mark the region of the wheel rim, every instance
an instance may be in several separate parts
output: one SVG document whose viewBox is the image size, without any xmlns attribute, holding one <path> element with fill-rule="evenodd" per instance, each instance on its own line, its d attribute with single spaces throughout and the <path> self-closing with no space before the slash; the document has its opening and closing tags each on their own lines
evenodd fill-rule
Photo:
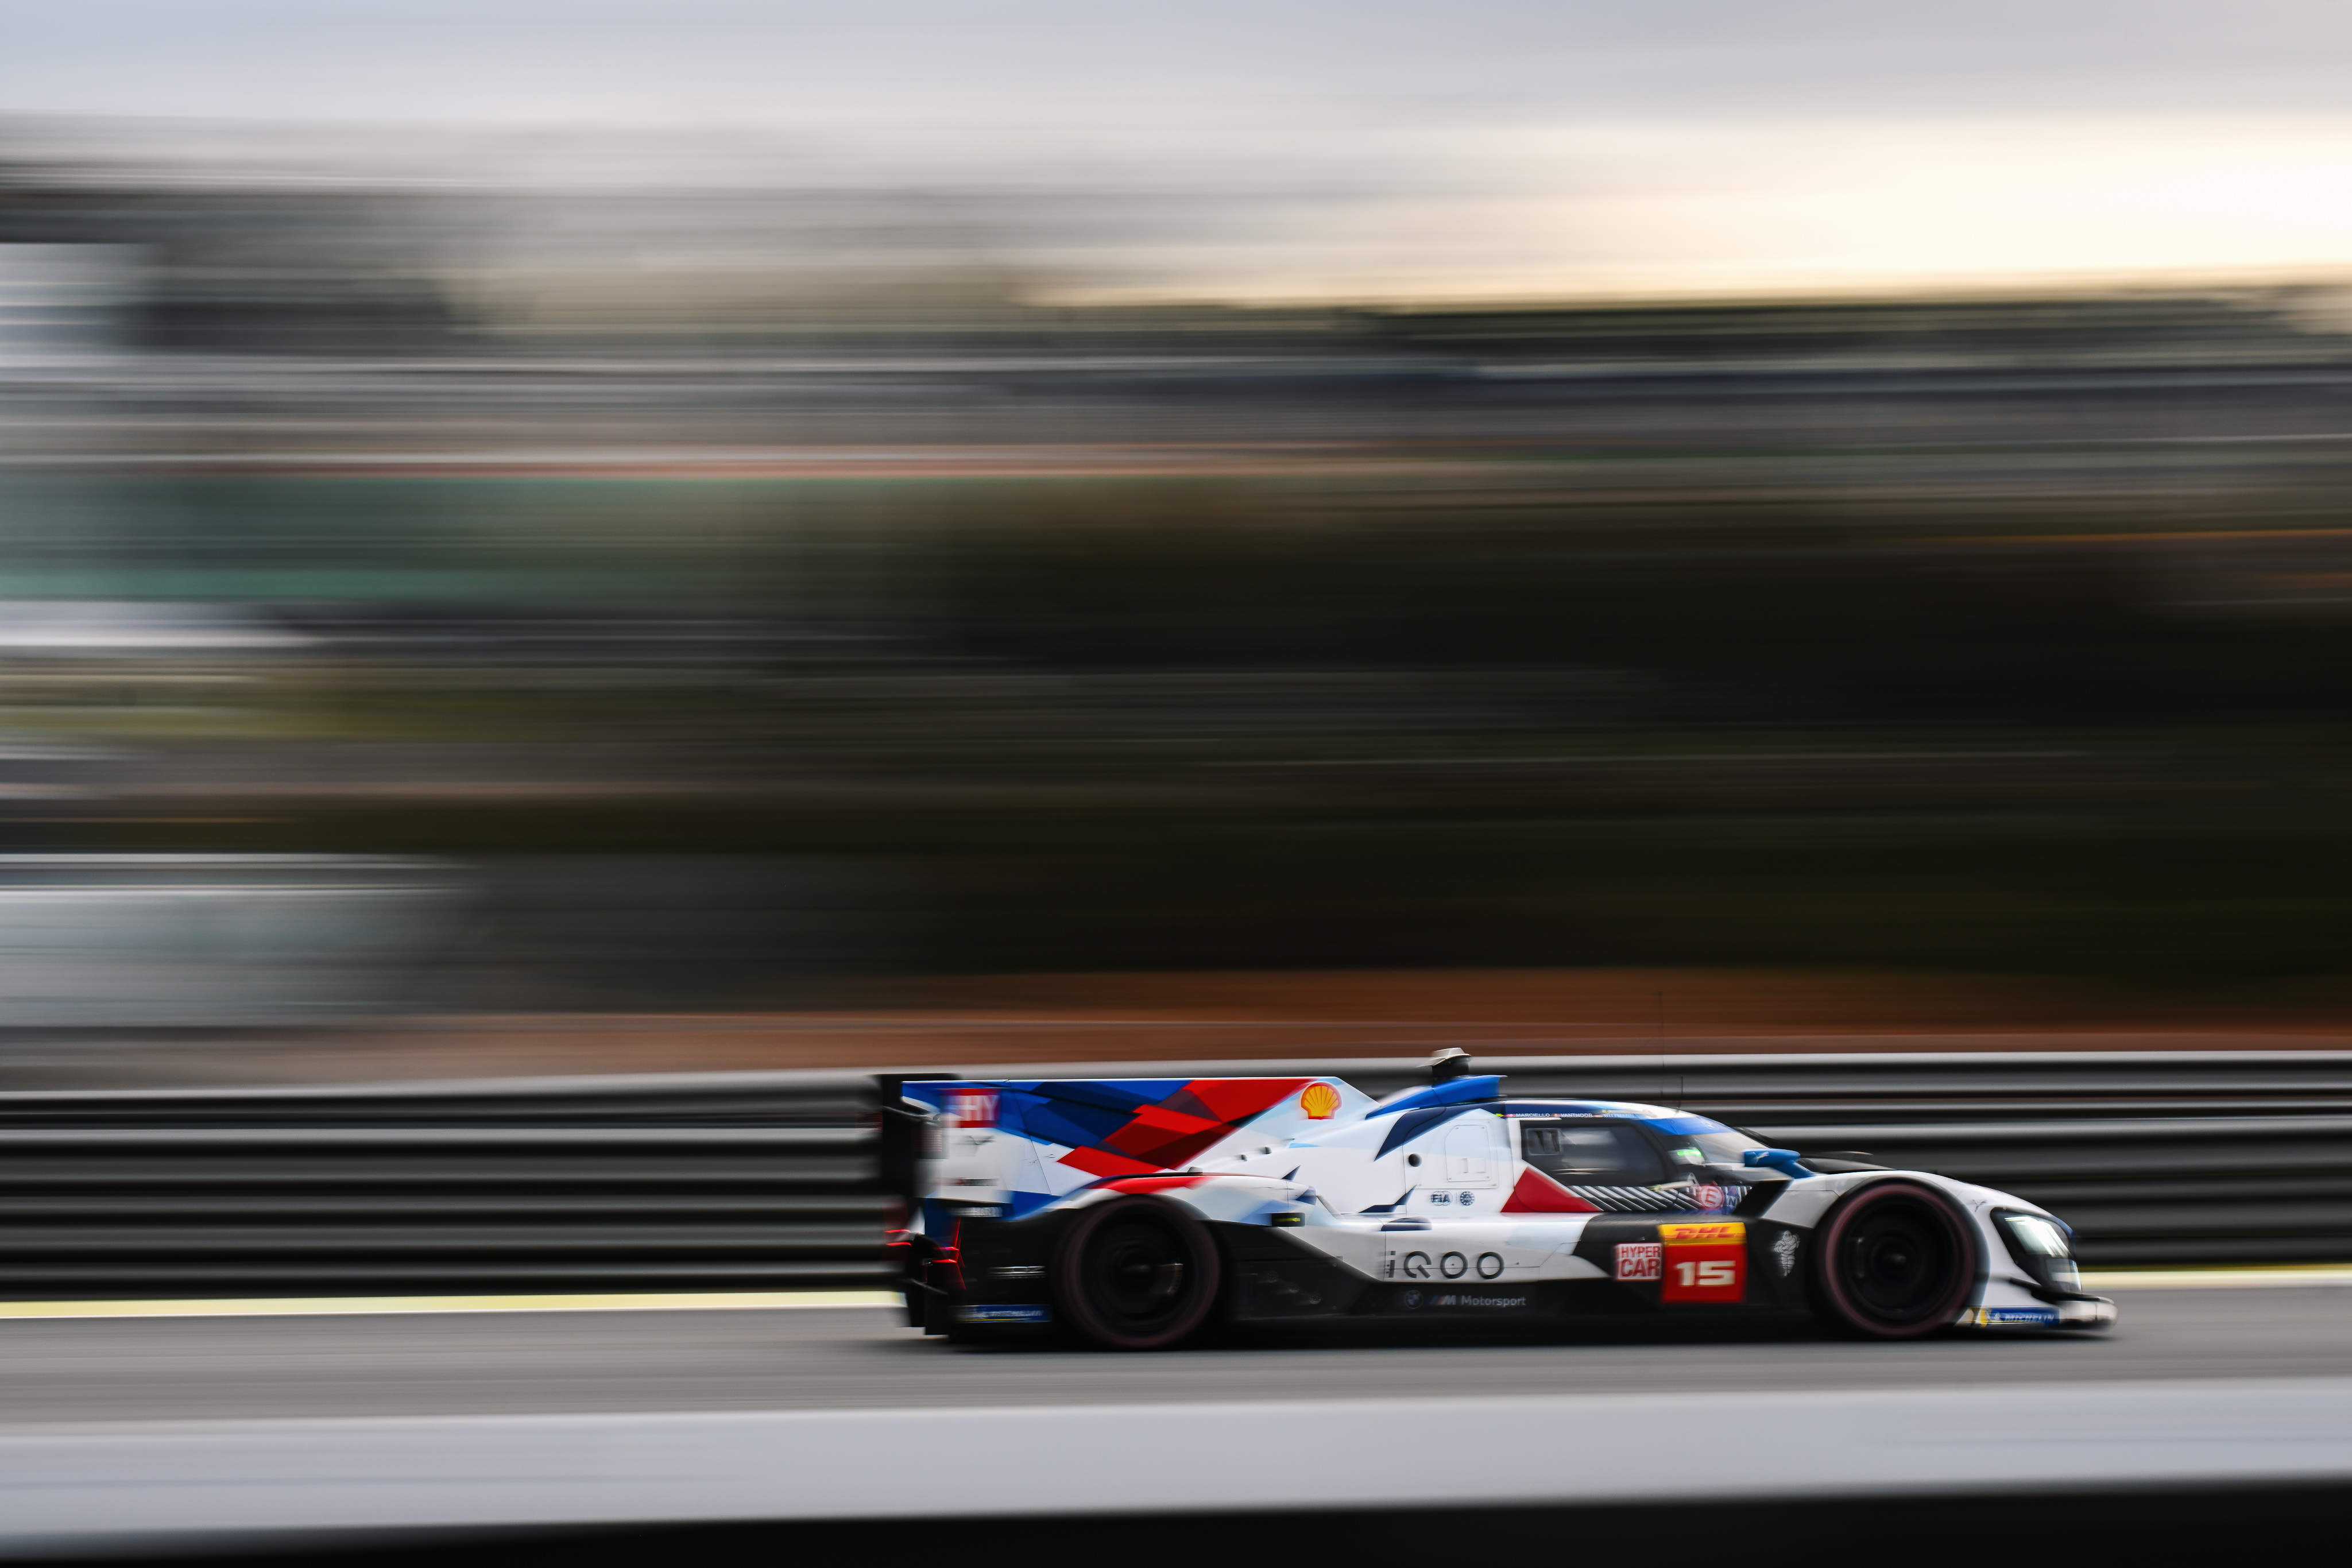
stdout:
<svg viewBox="0 0 2352 1568">
<path fill-rule="evenodd" d="M 1902 1198 L 1875 1205 L 1856 1218 L 1842 1241 L 1838 1261 L 1842 1284 L 1856 1306 L 1867 1316 L 1884 1323 L 1912 1323 L 1936 1312 L 1952 1292 L 1958 1254 L 1944 1218 L 1920 1202 Z"/>
<path fill-rule="evenodd" d="M 1170 1228 L 1143 1219 L 1126 1219 L 1106 1228 L 1089 1249 L 1084 1270 L 1092 1305 L 1117 1327 L 1126 1332 L 1145 1333 L 1181 1316 L 1188 1304 L 1187 1286 L 1192 1271 L 1190 1248 Z"/>
</svg>

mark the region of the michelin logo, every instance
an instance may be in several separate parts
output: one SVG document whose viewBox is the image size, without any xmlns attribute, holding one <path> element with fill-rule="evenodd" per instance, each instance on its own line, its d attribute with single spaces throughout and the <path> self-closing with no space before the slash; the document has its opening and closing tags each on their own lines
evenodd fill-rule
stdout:
<svg viewBox="0 0 2352 1568">
<path fill-rule="evenodd" d="M 1972 1315 L 1975 1326 L 1992 1327 L 2055 1327 L 2061 1322 L 2060 1315 L 2055 1310 L 2045 1307 L 1979 1307 Z"/>
<path fill-rule="evenodd" d="M 1051 1321 L 1049 1309 L 1042 1304 L 969 1304 L 960 1308 L 957 1314 L 960 1321 L 971 1323 L 1009 1322 L 1042 1323 Z"/>
</svg>

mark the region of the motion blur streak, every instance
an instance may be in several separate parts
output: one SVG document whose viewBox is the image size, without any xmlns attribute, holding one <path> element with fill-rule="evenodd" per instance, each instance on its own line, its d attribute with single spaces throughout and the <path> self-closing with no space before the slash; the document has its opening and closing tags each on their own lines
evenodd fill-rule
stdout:
<svg viewBox="0 0 2352 1568">
<path fill-rule="evenodd" d="M 2271 1288 L 2140 1291 L 2112 1343 L 1864 1346 L 1772 1340 L 1199 1348 L 1160 1357 L 971 1354 L 868 1309 L 652 1312 L 890 1283 L 868 1072 L 1055 1061 L 1412 1059 L 1445 1045 L 1696 1106 L 1741 1059 L 1771 1118 L 2066 1197 L 2094 1266 L 2352 1260 L 2352 1097 L 2327 1047 L 2352 1043 L 2352 9 L 2327 0 L 1995 0 L 1937 14 L 1843 0 L 85 0 L 0 9 L 0 1294 L 58 1299 L 1 1308 L 0 1552 L 280 1528 L 971 1512 L 1433 1504 L 2352 1477 L 2338 1273 Z M 1508 1452 L 1401 1465 L 1394 1432 L 1453 1409 Z M 1731 1463 L 1690 1463 L 1698 1429 L 1736 1431 Z"/>
<path fill-rule="evenodd" d="M 0 186 L 0 984 L 41 1027 L 283 1024 L 379 1013 L 762 1009 L 871 1004 L 898 977 L 996 972 L 1691 967 L 2032 975 L 2129 989 L 2156 979 L 2341 1015 L 2347 713 L 2336 666 L 2352 648 L 2352 283 L 2315 274 L 1784 294 L 1245 299 L 1210 286 L 1138 296 L 1117 258 L 1194 230 L 1181 199 L 1055 168 L 775 157 L 780 132 L 410 133 L 42 120 L 10 126 Z M 1612 1034 L 1665 1028 L 1654 998 L 1629 987 Z"/>
<path fill-rule="evenodd" d="M 255 1317 L 508 1312 L 889 1308 L 901 1304 L 891 1292 L 814 1291 L 500 1296 L 420 1296 L 128 1301 L 0 1301 L 0 1318 L 97 1318 Z M 2312 1283 L 2300 1274 L 2282 1272 L 2278 1283 Z M 2166 1283 L 2158 1270 L 2147 1277 Z"/>
<path fill-rule="evenodd" d="M 17 1321 L 0 1338 L 10 1396 L 0 1550 L 218 1545 L 218 1532 L 274 1528 L 887 1515 L 1227 1508 L 1387 1510 L 1423 1497 L 1465 1510 L 1507 1500 L 1690 1499 L 1685 1453 L 1690 1430 L 1772 1430 L 1780 1438 L 1707 1486 L 1707 1497 L 1865 1496 L 2168 1479 L 2206 1484 L 2348 1473 L 2343 1386 L 2352 1337 L 2339 1289 L 2127 1291 L 2128 1334 L 2103 1342 L 2032 1338 L 1883 1346 L 1709 1333 L 1626 1336 L 1572 1345 L 1537 1336 L 1470 1343 L 1345 1343 L 1298 1355 L 1229 1345 L 1164 1356 L 961 1354 L 921 1339 L 886 1311 L 596 1312 Z M 1469 1416 L 1504 1463 L 1384 1469 L 1395 1429 Z M 906 1502 L 905 1453 L 936 1448 L 964 1459 Z M 1255 1457 L 1278 1446 L 1290 1458 L 1269 1468 Z"/>
<path fill-rule="evenodd" d="M 12 1026 L 54 1031 L 303 1026 L 360 1018 L 970 1009 L 991 976 L 1460 972 L 1454 999 L 1536 969 L 1635 977 L 1511 1010 L 1328 1012 L 1271 983 L 1244 1019 L 1512 1021 L 1541 1040 L 1664 1036 L 1691 1017 L 1672 977 L 1703 971 L 1832 998 L 1774 1027 L 1799 1033 L 1907 973 L 1906 1033 L 1966 1018 L 1995 1027 L 2344 1027 L 2347 702 L 2335 671 L 2352 637 L 2351 206 L 2305 199 L 2352 167 L 2341 8 L 2263 0 L 2227 39 L 2179 6 L 2021 8 L 1901 24 L 1829 0 L 1769 24 L 1707 0 L 1650 19 L 1475 0 L 1438 30 L 1400 5 L 1195 6 L 1181 19 L 1114 21 L 1058 0 L 890 0 L 851 18 L 804 4 L 562 6 L 92 3 L 26 19 L 1 61 L 0 469 L 0 988 Z M 1148 1011 L 1150 978 L 973 1009 L 1012 1028 Z M 690 1030 L 662 1027 L 598 1065 L 678 1066 Z"/>
</svg>

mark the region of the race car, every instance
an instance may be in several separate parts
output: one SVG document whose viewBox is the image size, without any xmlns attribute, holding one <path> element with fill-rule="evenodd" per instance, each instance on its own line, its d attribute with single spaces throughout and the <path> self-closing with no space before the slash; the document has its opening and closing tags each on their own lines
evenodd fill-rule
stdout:
<svg viewBox="0 0 2352 1568">
<path fill-rule="evenodd" d="M 2067 1226 L 2029 1201 L 1932 1173 L 1890 1169 L 1853 1155 L 1805 1156 L 1704 1116 L 1649 1104 L 1505 1094 L 1502 1076 L 1472 1074 L 1467 1055 L 1450 1050 L 1429 1061 L 1430 1082 L 1377 1101 L 1338 1078 L 883 1081 L 886 1176 L 907 1202 L 903 1226 L 890 1232 L 911 1323 L 960 1340 L 1067 1334 L 1108 1349 L 1146 1350 L 1176 1345 L 1216 1326 L 1263 1330 L 1617 1318 L 1811 1318 L 1852 1335 L 1899 1341 L 1951 1330 L 2095 1330 L 2115 1321 L 2114 1304 L 2081 1290 Z"/>
</svg>

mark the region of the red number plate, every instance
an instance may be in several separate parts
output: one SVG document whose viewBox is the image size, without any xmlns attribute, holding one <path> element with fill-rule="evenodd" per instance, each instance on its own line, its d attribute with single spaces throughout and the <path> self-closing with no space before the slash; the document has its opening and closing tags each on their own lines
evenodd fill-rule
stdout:
<svg viewBox="0 0 2352 1568">
<path fill-rule="evenodd" d="M 1744 1224 L 1736 1221 L 1706 1224 L 1671 1224 L 1659 1226 L 1664 1255 L 1662 1301 L 1669 1303 L 1738 1303 L 1744 1300 L 1746 1268 Z"/>
</svg>

